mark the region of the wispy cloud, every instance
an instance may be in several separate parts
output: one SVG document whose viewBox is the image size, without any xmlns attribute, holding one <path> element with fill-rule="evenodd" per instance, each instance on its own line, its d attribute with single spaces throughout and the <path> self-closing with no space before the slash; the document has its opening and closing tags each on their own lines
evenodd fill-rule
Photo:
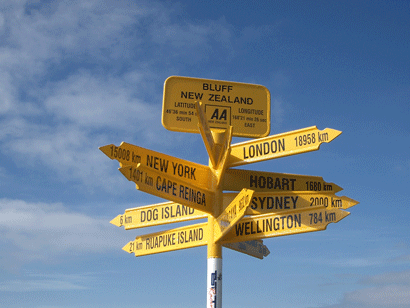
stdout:
<svg viewBox="0 0 410 308">
<path fill-rule="evenodd" d="M 81 213 L 70 211 L 61 204 L 30 203 L 19 200 L 0 199 L 0 253 L 3 260 L 2 266 L 6 267 L 15 266 L 37 260 L 43 261 L 52 260 L 57 256 L 74 254 L 104 252 L 114 249 L 118 249 L 118 234 L 112 226 L 108 223 L 108 219 L 96 218 Z M 127 243 L 124 233 L 124 243 Z"/>
<path fill-rule="evenodd" d="M 179 68 L 187 61 L 186 54 L 195 54 L 196 60 L 208 61 L 212 55 L 220 55 L 222 50 L 228 56 L 231 42 L 235 39 L 232 27 L 223 19 L 191 23 L 182 23 L 177 19 L 178 7 L 154 2 L 139 1 L 135 2 L 119 1 L 114 4 L 108 1 L 91 0 L 87 1 L 52 2 L 45 5 L 37 2 L 21 1 L 3 1 L 0 5 L 0 109 L 0 135 L 1 151 L 24 165 L 40 164 L 58 173 L 60 179 L 65 180 L 68 176 L 88 186 L 110 187 L 114 192 L 117 185 L 109 186 L 97 179 L 111 179 L 113 174 L 103 167 L 103 156 L 96 148 L 114 141 L 110 137 L 122 140 L 131 135 L 138 135 L 142 142 L 159 142 L 164 129 L 160 124 L 162 88 L 168 70 L 174 73 L 172 63 L 178 63 Z M 208 49 L 218 40 L 218 50 Z M 88 180 L 92 174 L 96 181 Z M 169 139 L 165 143 L 173 144 Z"/>
<path fill-rule="evenodd" d="M 343 300 L 338 304 L 330 306 L 322 306 L 329 308 L 335 308 L 350 307 L 361 308 L 380 307 L 399 308 L 410 307 L 410 271 L 403 271 L 401 272 L 388 272 L 381 274 L 367 277 L 361 280 L 360 284 L 370 286 L 368 287 L 362 288 L 345 294 Z"/>
<path fill-rule="evenodd" d="M 61 291 L 84 290 L 88 288 L 86 287 L 69 281 L 50 279 L 32 280 L 28 280 L 16 280 L 0 283 L 0 291 L 11 292 L 21 292 L 44 291 Z"/>
</svg>

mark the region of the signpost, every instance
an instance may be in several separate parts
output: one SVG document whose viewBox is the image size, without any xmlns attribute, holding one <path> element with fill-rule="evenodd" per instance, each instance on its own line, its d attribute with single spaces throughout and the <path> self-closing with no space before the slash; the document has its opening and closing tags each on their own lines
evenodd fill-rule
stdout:
<svg viewBox="0 0 410 308">
<path fill-rule="evenodd" d="M 334 194 L 330 194 L 310 192 L 289 192 L 273 193 L 255 192 L 246 211 L 245 215 L 256 215 L 268 213 L 285 213 L 292 212 L 304 209 L 322 208 L 329 209 L 347 209 L 359 203 L 358 202 L 345 196 L 338 197 Z M 225 194 L 224 197 L 224 203 L 229 202 L 230 199 L 234 197 L 234 194 Z"/>
<path fill-rule="evenodd" d="M 209 156 L 209 167 L 122 142 L 118 147 L 112 144 L 99 148 L 104 154 L 120 163 L 119 171 L 130 181 L 134 182 L 138 190 L 169 200 L 167 202 L 129 209 L 114 218 L 111 223 L 117 226 L 132 229 L 207 218 L 205 222 L 139 236 L 124 246 L 123 250 L 141 256 L 207 245 L 207 308 L 222 308 L 222 246 L 263 260 L 270 252 L 261 239 L 324 230 L 331 223 L 336 223 L 351 214 L 345 210 L 359 203 L 345 196 L 335 195 L 343 189 L 334 183 L 324 182 L 323 177 L 236 169 L 232 167 L 318 150 L 322 143 L 334 140 L 342 132 L 328 128 L 320 130 L 315 126 L 269 136 L 270 126 L 270 92 L 263 86 L 233 82 L 173 76 L 165 80 L 164 89 L 162 124 L 169 130 L 181 132 L 200 133 Z M 259 138 L 231 145 L 232 136 Z"/>
<path fill-rule="evenodd" d="M 223 239 L 223 243 L 236 242 L 240 242 L 267 238 L 272 237 L 302 233 L 325 230 L 329 223 L 336 223 L 338 222 L 350 214 L 351 213 L 338 209 L 331 210 L 317 209 L 313 209 L 311 210 L 306 210 L 289 214 L 271 214 L 257 215 L 245 218 L 244 218 L 239 222 L 227 233 Z"/>
<path fill-rule="evenodd" d="M 209 167 L 199 164 L 178 158 L 140 147 L 128 143 L 122 142 L 120 146 L 118 147 L 112 144 L 101 147 L 99 149 L 110 158 L 119 161 L 121 166 L 136 166 L 141 164 L 155 171 L 161 172 L 165 175 L 173 176 L 183 180 L 189 180 L 189 181 L 205 188 L 211 187 L 213 180 L 213 174 Z"/>
<path fill-rule="evenodd" d="M 229 167 L 233 167 L 251 163 L 259 162 L 271 159 L 293 155 L 318 150 L 322 142 L 329 142 L 333 140 L 343 132 L 327 128 L 321 131 L 315 126 L 310 127 L 285 133 L 275 135 L 253 140 L 235 144 L 231 148 L 231 153 L 228 164 Z"/>
<path fill-rule="evenodd" d="M 236 251 L 247 254 L 254 257 L 261 259 L 268 256 L 270 253 L 269 249 L 264 245 L 262 240 L 255 240 L 251 241 L 237 242 L 223 244 L 224 247 L 229 248 Z"/>
<path fill-rule="evenodd" d="M 160 172 L 154 170 L 140 164 L 136 167 L 132 166 L 127 166 L 119 168 L 120 172 L 130 181 L 135 182 L 137 189 L 156 196 L 191 207 L 207 213 L 212 213 L 212 208 L 215 198 L 215 193 L 212 191 L 198 187 L 193 184 L 175 177 L 164 175 Z"/>
<path fill-rule="evenodd" d="M 251 202 L 254 191 L 248 190 L 244 188 L 225 209 L 221 215 L 216 219 L 214 221 L 215 224 L 214 229 L 214 241 L 218 242 L 245 214 L 246 211 Z"/>
<path fill-rule="evenodd" d="M 135 254 L 135 256 L 141 256 L 183 249 L 207 245 L 207 223 L 202 223 L 174 229 L 166 231 L 158 232 L 137 237 L 135 240 L 128 243 L 123 247 L 124 251 Z"/>
<path fill-rule="evenodd" d="M 229 191 L 239 191 L 243 188 L 251 189 L 257 192 L 259 191 L 266 192 L 301 191 L 326 192 L 336 193 L 344 189 L 335 184 L 324 182 L 323 178 L 318 176 L 311 176 L 291 174 L 281 173 L 275 173 L 249 170 L 235 169 L 227 169 L 225 173 L 222 185 L 223 189 Z"/>
<path fill-rule="evenodd" d="M 125 230 L 156 226 L 164 224 L 182 222 L 191 220 L 207 218 L 207 213 L 201 211 L 175 202 L 165 202 L 162 203 L 129 209 L 125 210 L 125 213 L 115 217 L 115 218 L 109 222 L 119 227 L 124 226 Z"/>
<path fill-rule="evenodd" d="M 248 137 L 258 138 L 268 135 L 270 131 L 270 91 L 265 87 L 260 85 L 214 80 L 175 76 L 171 76 L 165 81 L 164 88 L 163 102 L 162 121 L 163 126 L 169 130 L 181 132 L 199 133 L 198 123 L 195 102 L 199 101 L 203 103 L 206 115 L 206 119 L 211 129 L 226 129 L 230 126 L 233 126 L 233 136 Z"/>
</svg>

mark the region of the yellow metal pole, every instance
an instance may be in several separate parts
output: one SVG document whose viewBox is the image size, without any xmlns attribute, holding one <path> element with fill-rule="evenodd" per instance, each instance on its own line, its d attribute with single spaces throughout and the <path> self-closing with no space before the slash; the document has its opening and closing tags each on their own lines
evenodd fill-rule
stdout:
<svg viewBox="0 0 410 308">
<path fill-rule="evenodd" d="M 214 227 L 215 219 L 222 213 L 223 207 L 223 193 L 220 185 L 216 186 L 215 199 L 215 203 L 213 206 L 213 211 L 212 215 L 208 215 L 208 229 L 207 260 L 207 308 L 222 308 L 222 245 L 214 242 Z M 212 149 L 217 153 L 216 157 L 221 157 L 220 152 L 221 151 L 224 137 L 224 131 L 218 131 L 212 130 L 212 134 L 215 142 L 215 149 Z M 215 179 L 213 180 L 217 181 L 216 176 L 216 170 L 217 166 L 214 166 L 210 160 L 209 164 L 210 168 L 214 171 Z M 219 176 L 223 177 L 223 174 Z M 219 181 L 220 184 L 223 181 Z"/>
</svg>

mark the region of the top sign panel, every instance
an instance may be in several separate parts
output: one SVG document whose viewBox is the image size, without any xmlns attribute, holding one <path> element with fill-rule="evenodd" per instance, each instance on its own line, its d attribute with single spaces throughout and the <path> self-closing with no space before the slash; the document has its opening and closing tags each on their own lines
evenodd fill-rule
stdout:
<svg viewBox="0 0 410 308">
<path fill-rule="evenodd" d="M 259 85 L 195 78 L 172 76 L 165 81 L 164 87 L 162 121 L 163 126 L 169 130 L 182 132 L 199 133 L 198 122 L 198 118 L 196 112 L 195 102 L 199 101 L 203 103 L 208 124 L 210 128 L 223 129 L 233 126 L 233 136 L 254 138 L 267 136 L 270 131 L 270 92 L 266 87 Z"/>
</svg>

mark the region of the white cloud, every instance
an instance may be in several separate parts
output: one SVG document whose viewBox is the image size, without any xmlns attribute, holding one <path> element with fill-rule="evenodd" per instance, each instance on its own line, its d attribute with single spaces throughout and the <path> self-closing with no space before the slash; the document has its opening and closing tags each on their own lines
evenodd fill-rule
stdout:
<svg viewBox="0 0 410 308">
<path fill-rule="evenodd" d="M 42 279 L 40 280 L 16 280 L 0 283 L 0 291 L 7 292 L 22 292 L 45 291 L 61 291 L 84 290 L 89 288 L 69 281 L 49 279 Z"/>
<path fill-rule="evenodd" d="M 345 298 L 345 302 L 353 304 L 361 305 L 358 307 L 409 307 L 410 303 L 410 286 L 385 286 L 354 291 L 354 292 L 346 294 Z"/>
<path fill-rule="evenodd" d="M 142 126 L 137 125 L 141 120 L 149 121 L 159 117 L 160 108 L 155 109 L 137 97 L 138 90 L 144 91 L 143 87 L 145 83 L 142 76 L 137 73 L 133 74 L 128 74 L 121 78 L 107 77 L 109 78 L 93 76 L 87 72 L 82 71 L 78 74 L 70 76 L 66 80 L 59 82 L 53 87 L 52 94 L 45 98 L 45 106 L 48 114 L 54 114 L 59 121 L 68 120 L 82 127 L 90 127 L 129 130 L 142 130 Z"/>
<path fill-rule="evenodd" d="M 190 61 L 199 66 L 198 60 L 208 60 L 214 55 L 229 56 L 235 39 L 233 28 L 225 19 L 191 22 L 182 22 L 178 17 L 180 6 L 155 2 L 104 1 L 93 0 L 89 1 L 56 1 L 45 4 L 34 1 L 3 1 L 0 5 L 1 16 L 0 21 L 0 113 L 3 117 L 0 126 L 1 152 L 10 156 L 21 166 L 45 166 L 58 173 L 58 180 L 77 180 L 89 186 L 103 186 L 114 191 L 118 188 L 116 170 L 109 171 L 106 157 L 98 151 L 97 147 L 122 140 L 130 142 L 126 137 L 137 136 L 140 142 L 173 144 L 171 138 L 183 138 L 177 135 L 162 142 L 164 129 L 160 124 L 162 89 L 165 71 L 171 71 L 174 64 L 180 69 Z"/>
<path fill-rule="evenodd" d="M 69 211 L 61 204 L 30 203 L 20 200 L 0 199 L 0 241 L 2 266 L 14 266 L 35 260 L 46 261 L 62 255 L 70 256 L 75 254 L 105 252 L 112 249 L 119 249 L 118 235 L 115 231 L 115 227 L 109 224 L 109 219 L 105 219 L 89 216 L 81 213 Z M 124 246 L 127 241 L 124 233 Z"/>
<path fill-rule="evenodd" d="M 376 285 L 397 284 L 410 286 L 410 271 L 404 271 L 402 272 L 392 272 L 384 273 L 382 274 L 369 277 L 363 280 L 362 283 L 372 285 Z"/>
<path fill-rule="evenodd" d="M 366 288 L 362 288 L 345 294 L 342 303 L 325 307 L 332 308 L 348 308 L 352 307 L 357 308 L 386 307 L 393 308 L 402 308 L 410 306 L 410 271 L 404 271 L 400 272 L 389 272 L 368 277 L 362 280 L 360 283 L 371 286 Z"/>
</svg>

